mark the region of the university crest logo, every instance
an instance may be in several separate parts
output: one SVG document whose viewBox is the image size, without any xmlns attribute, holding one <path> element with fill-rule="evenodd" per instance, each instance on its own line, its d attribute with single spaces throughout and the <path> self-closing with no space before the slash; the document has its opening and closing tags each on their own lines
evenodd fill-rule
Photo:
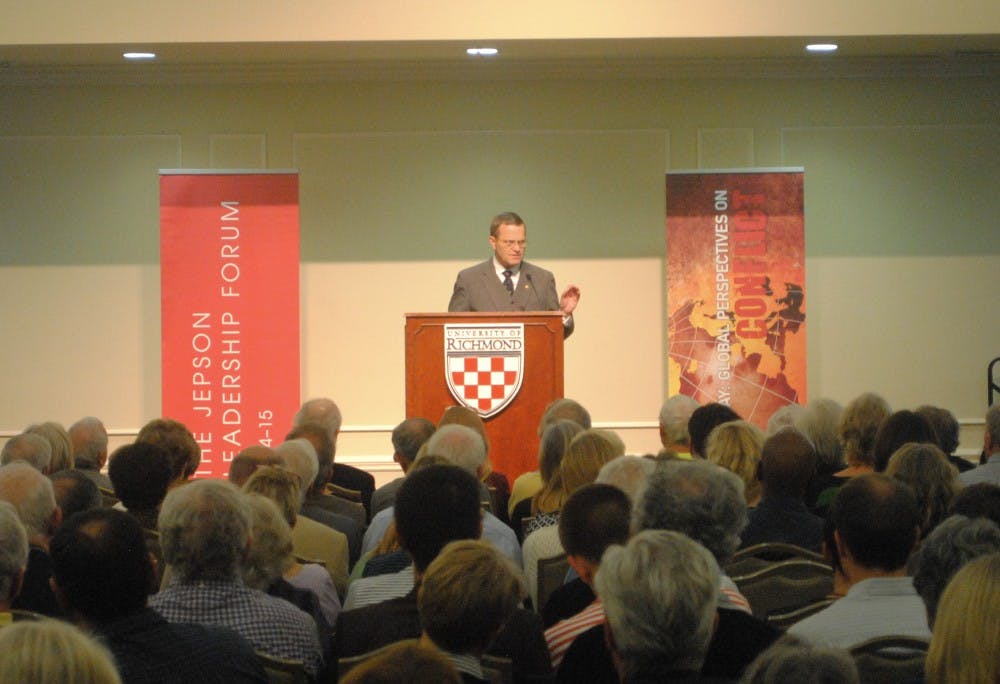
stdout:
<svg viewBox="0 0 1000 684">
<path fill-rule="evenodd" d="M 445 324 L 444 332 L 445 372 L 449 389 L 459 403 L 475 411 L 484 419 L 495 415 L 507 407 L 520 390 L 523 376 L 525 340 L 523 324 Z"/>
</svg>

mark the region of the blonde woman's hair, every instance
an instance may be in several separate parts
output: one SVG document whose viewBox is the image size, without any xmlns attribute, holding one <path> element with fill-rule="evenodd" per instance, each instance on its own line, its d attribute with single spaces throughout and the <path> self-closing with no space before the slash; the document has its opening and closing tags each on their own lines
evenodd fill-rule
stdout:
<svg viewBox="0 0 1000 684">
<path fill-rule="evenodd" d="M 0 629 L 0 682 L 11 682 L 55 684 L 120 684 L 121 680 L 111 655 L 105 647 L 72 625 L 55 619 L 44 619 L 36 621 L 21 621 Z"/>
<path fill-rule="evenodd" d="M 543 432 L 539 447 L 539 471 L 543 484 L 542 488 L 532 499 L 531 515 L 542 513 L 552 513 L 560 510 L 568 495 L 563 489 L 560 468 L 562 460 L 568 450 L 569 444 L 575 436 L 584 430 L 578 423 L 570 420 L 559 420 L 550 424 Z"/>
<path fill-rule="evenodd" d="M 75 460 L 73 455 L 72 442 L 66 429 L 59 423 L 52 421 L 48 421 L 30 426 L 25 430 L 26 433 L 35 434 L 45 439 L 51 445 L 51 456 L 49 466 L 49 472 L 56 472 L 66 469 L 73 469 L 75 465 Z"/>
<path fill-rule="evenodd" d="M 625 449 L 624 444 L 617 434 L 607 430 L 589 429 L 577 434 L 570 443 L 560 467 L 563 488 L 567 497 L 582 486 L 595 482 L 601 468 L 615 458 L 624 455 Z"/>
<path fill-rule="evenodd" d="M 742 420 L 738 420 L 721 424 L 713 429 L 706 442 L 706 456 L 707 460 L 738 475 L 744 483 L 744 496 L 748 505 L 753 505 L 760 499 L 761 488 L 758 476 L 758 468 L 765 435 L 757 426 Z"/>
<path fill-rule="evenodd" d="M 946 517 L 950 503 L 959 490 L 957 478 L 958 471 L 948 460 L 944 452 L 935 445 L 924 443 L 906 443 L 895 452 L 889 459 L 885 474 L 910 486 L 916 495 L 921 514 L 920 532 L 922 540 Z"/>
<path fill-rule="evenodd" d="M 1000 620 L 996 619 L 1000 611 L 1000 553 L 994 553 L 971 561 L 957 572 L 949 582 L 940 600 L 925 666 L 927 684 L 976 684 L 1000 681 Z"/>
<path fill-rule="evenodd" d="M 300 502 L 300 489 L 298 476 L 281 466 L 266 466 L 256 469 L 241 489 L 246 493 L 260 494 L 275 502 L 289 526 L 294 527 L 296 523 Z"/>
<path fill-rule="evenodd" d="M 252 588 L 265 590 L 294 564 L 293 545 L 290 527 L 275 502 L 262 494 L 248 492 L 247 501 L 250 509 L 252 522 L 252 542 L 242 564 L 242 576 L 245 584 Z"/>
<path fill-rule="evenodd" d="M 879 395 L 868 392 L 857 397 L 847 404 L 841 416 L 839 427 L 839 436 L 848 465 L 864 464 L 874 466 L 874 448 L 875 436 L 881 423 L 891 414 L 891 409 L 887 401 Z"/>
</svg>

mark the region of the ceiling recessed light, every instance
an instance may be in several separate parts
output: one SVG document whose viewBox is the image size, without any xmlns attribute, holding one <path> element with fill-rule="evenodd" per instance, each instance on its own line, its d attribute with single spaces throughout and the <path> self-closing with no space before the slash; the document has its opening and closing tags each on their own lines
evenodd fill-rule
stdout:
<svg viewBox="0 0 1000 684">
<path fill-rule="evenodd" d="M 838 48 L 838 44 L 828 43 L 814 43 L 806 45 L 806 50 L 810 52 L 821 53 L 828 53 L 835 52 Z"/>
<path fill-rule="evenodd" d="M 478 48 L 468 48 L 466 52 L 471 56 L 493 56 L 497 54 L 499 49 L 490 47 L 482 47 Z"/>
<path fill-rule="evenodd" d="M 152 60 L 156 58 L 156 54 L 151 52 L 123 52 L 123 57 L 128 60 Z"/>
</svg>

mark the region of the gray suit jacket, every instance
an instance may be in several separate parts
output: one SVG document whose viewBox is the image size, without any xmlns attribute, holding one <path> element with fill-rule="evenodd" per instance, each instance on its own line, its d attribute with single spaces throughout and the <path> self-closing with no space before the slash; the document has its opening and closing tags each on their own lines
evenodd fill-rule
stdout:
<svg viewBox="0 0 1000 684">
<path fill-rule="evenodd" d="M 497 276 L 492 259 L 459 271 L 448 308 L 449 312 L 477 311 L 481 312 L 534 311 L 560 311 L 560 303 L 553 274 L 546 270 L 526 262 L 521 263 L 518 284 L 511 297 Z M 564 338 L 573 332 L 574 324 L 572 316 L 564 324 Z"/>
</svg>

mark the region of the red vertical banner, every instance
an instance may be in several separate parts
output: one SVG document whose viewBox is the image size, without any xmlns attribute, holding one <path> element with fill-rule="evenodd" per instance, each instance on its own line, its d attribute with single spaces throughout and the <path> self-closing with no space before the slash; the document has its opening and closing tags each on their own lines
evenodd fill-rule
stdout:
<svg viewBox="0 0 1000 684">
<path fill-rule="evenodd" d="M 744 418 L 762 427 L 775 410 L 787 404 L 806 402 L 805 267 L 803 169 L 764 169 L 747 171 L 667 173 L 666 180 L 666 223 L 668 307 L 668 368 L 669 394 L 687 394 L 701 403 L 717 402 L 729 405 Z"/>
<path fill-rule="evenodd" d="M 162 415 L 183 422 L 193 433 L 203 452 L 197 477 L 226 477 L 232 458 L 246 446 L 280 442 L 299 404 L 299 232 L 298 177 L 296 173 L 230 173 L 182 171 L 160 173 L 162 366 Z"/>
</svg>

